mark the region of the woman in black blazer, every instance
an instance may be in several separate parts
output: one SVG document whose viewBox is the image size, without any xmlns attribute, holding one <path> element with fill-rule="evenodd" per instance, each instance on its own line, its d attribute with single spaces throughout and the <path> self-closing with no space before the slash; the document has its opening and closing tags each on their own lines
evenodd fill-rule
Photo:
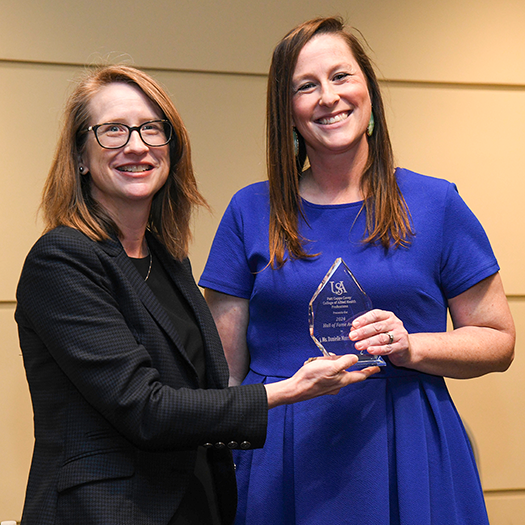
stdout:
<svg viewBox="0 0 525 525">
<path fill-rule="evenodd" d="M 195 205 L 206 205 L 195 184 L 186 129 L 168 96 L 152 78 L 135 68 L 109 65 L 92 72 L 78 84 L 66 107 L 65 120 L 54 160 L 43 193 L 42 208 L 46 229 L 27 257 L 18 288 L 16 318 L 34 411 L 35 443 L 22 524 L 76 524 L 224 524 L 233 522 L 236 503 L 236 485 L 230 449 L 260 447 L 264 445 L 268 408 L 337 392 L 342 386 L 365 379 L 378 369 L 347 373 L 356 356 L 317 360 L 302 367 L 291 379 L 270 385 L 253 385 L 227 388 L 228 370 L 216 328 L 204 300 L 193 279 L 187 255 L 190 238 L 190 214 Z"/>
</svg>

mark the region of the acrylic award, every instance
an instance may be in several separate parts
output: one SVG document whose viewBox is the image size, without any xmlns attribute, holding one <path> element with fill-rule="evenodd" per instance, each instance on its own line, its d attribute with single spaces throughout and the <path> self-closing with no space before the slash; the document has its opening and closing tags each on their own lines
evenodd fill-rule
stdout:
<svg viewBox="0 0 525 525">
<path fill-rule="evenodd" d="M 382 366 L 386 365 L 385 361 L 379 356 L 372 355 L 365 351 L 356 350 L 354 343 L 348 338 L 353 320 L 372 308 L 371 301 L 341 257 L 337 258 L 319 285 L 309 304 L 309 325 L 310 335 L 318 348 L 325 356 L 332 354 L 338 355 L 352 353 L 357 355 L 359 360 L 352 368 L 363 368 L 369 366 Z"/>
</svg>

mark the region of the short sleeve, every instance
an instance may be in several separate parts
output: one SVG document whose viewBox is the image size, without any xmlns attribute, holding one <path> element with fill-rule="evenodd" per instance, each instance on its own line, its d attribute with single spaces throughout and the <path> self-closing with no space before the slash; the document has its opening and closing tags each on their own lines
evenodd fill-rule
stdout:
<svg viewBox="0 0 525 525">
<path fill-rule="evenodd" d="M 462 293 L 482 280 L 498 272 L 499 267 L 488 238 L 481 224 L 460 196 L 455 185 L 450 183 L 446 200 L 443 227 L 443 244 L 441 274 L 443 288 L 447 297 L 452 298 Z"/>
<path fill-rule="evenodd" d="M 257 236 L 257 232 L 247 231 L 251 228 L 249 223 L 253 218 L 249 217 L 250 200 L 244 195 L 247 189 L 234 195 L 222 218 L 215 236 L 206 265 L 199 281 L 199 286 L 242 298 L 249 299 L 254 285 L 254 273 L 250 268 L 247 252 L 246 239 L 253 239 Z"/>
</svg>

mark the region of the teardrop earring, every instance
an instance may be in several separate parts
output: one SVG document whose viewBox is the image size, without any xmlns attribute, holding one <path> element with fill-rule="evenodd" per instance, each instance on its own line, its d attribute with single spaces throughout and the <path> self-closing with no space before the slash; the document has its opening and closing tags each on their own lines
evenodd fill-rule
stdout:
<svg viewBox="0 0 525 525">
<path fill-rule="evenodd" d="M 294 151 L 294 155 L 297 156 L 298 156 L 299 152 L 299 141 L 297 133 L 295 128 L 293 128 L 293 133 Z"/>
<path fill-rule="evenodd" d="M 372 136 L 374 130 L 375 124 L 374 115 L 372 110 L 371 113 L 369 121 L 367 128 L 367 134 L 369 137 Z"/>
</svg>

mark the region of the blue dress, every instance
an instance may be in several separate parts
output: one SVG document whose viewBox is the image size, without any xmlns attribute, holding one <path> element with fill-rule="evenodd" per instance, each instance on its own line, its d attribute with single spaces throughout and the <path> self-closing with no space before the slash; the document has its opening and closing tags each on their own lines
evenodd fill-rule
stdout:
<svg viewBox="0 0 525 525">
<path fill-rule="evenodd" d="M 488 523 L 480 481 L 468 438 L 443 378 L 393 366 L 387 359 L 387 366 L 367 381 L 345 387 L 340 393 L 270 410 L 266 443 L 263 449 L 236 452 L 239 501 L 236 525 L 322 525 L 330 523 L 364 525 L 480 525 Z M 398 168 L 397 179 L 411 214 L 415 235 L 410 246 L 386 252 L 382 247 L 362 244 L 365 215 L 359 212 L 362 203 L 318 205 L 303 201 L 307 223 L 299 223 L 309 252 L 322 254 L 310 260 L 290 260 L 279 271 L 269 268 L 268 232 L 269 210 L 268 183 L 256 183 L 235 194 L 219 226 L 200 285 L 211 289 L 250 300 L 250 317 L 247 339 L 252 362 L 245 383 L 270 383 L 293 375 L 309 357 L 320 355 L 308 331 L 308 303 L 323 277 L 337 257 L 343 258 L 377 308 L 392 311 L 402 320 L 409 333 L 446 331 L 447 301 L 500 270 L 484 230 L 451 183 Z"/>
</svg>

